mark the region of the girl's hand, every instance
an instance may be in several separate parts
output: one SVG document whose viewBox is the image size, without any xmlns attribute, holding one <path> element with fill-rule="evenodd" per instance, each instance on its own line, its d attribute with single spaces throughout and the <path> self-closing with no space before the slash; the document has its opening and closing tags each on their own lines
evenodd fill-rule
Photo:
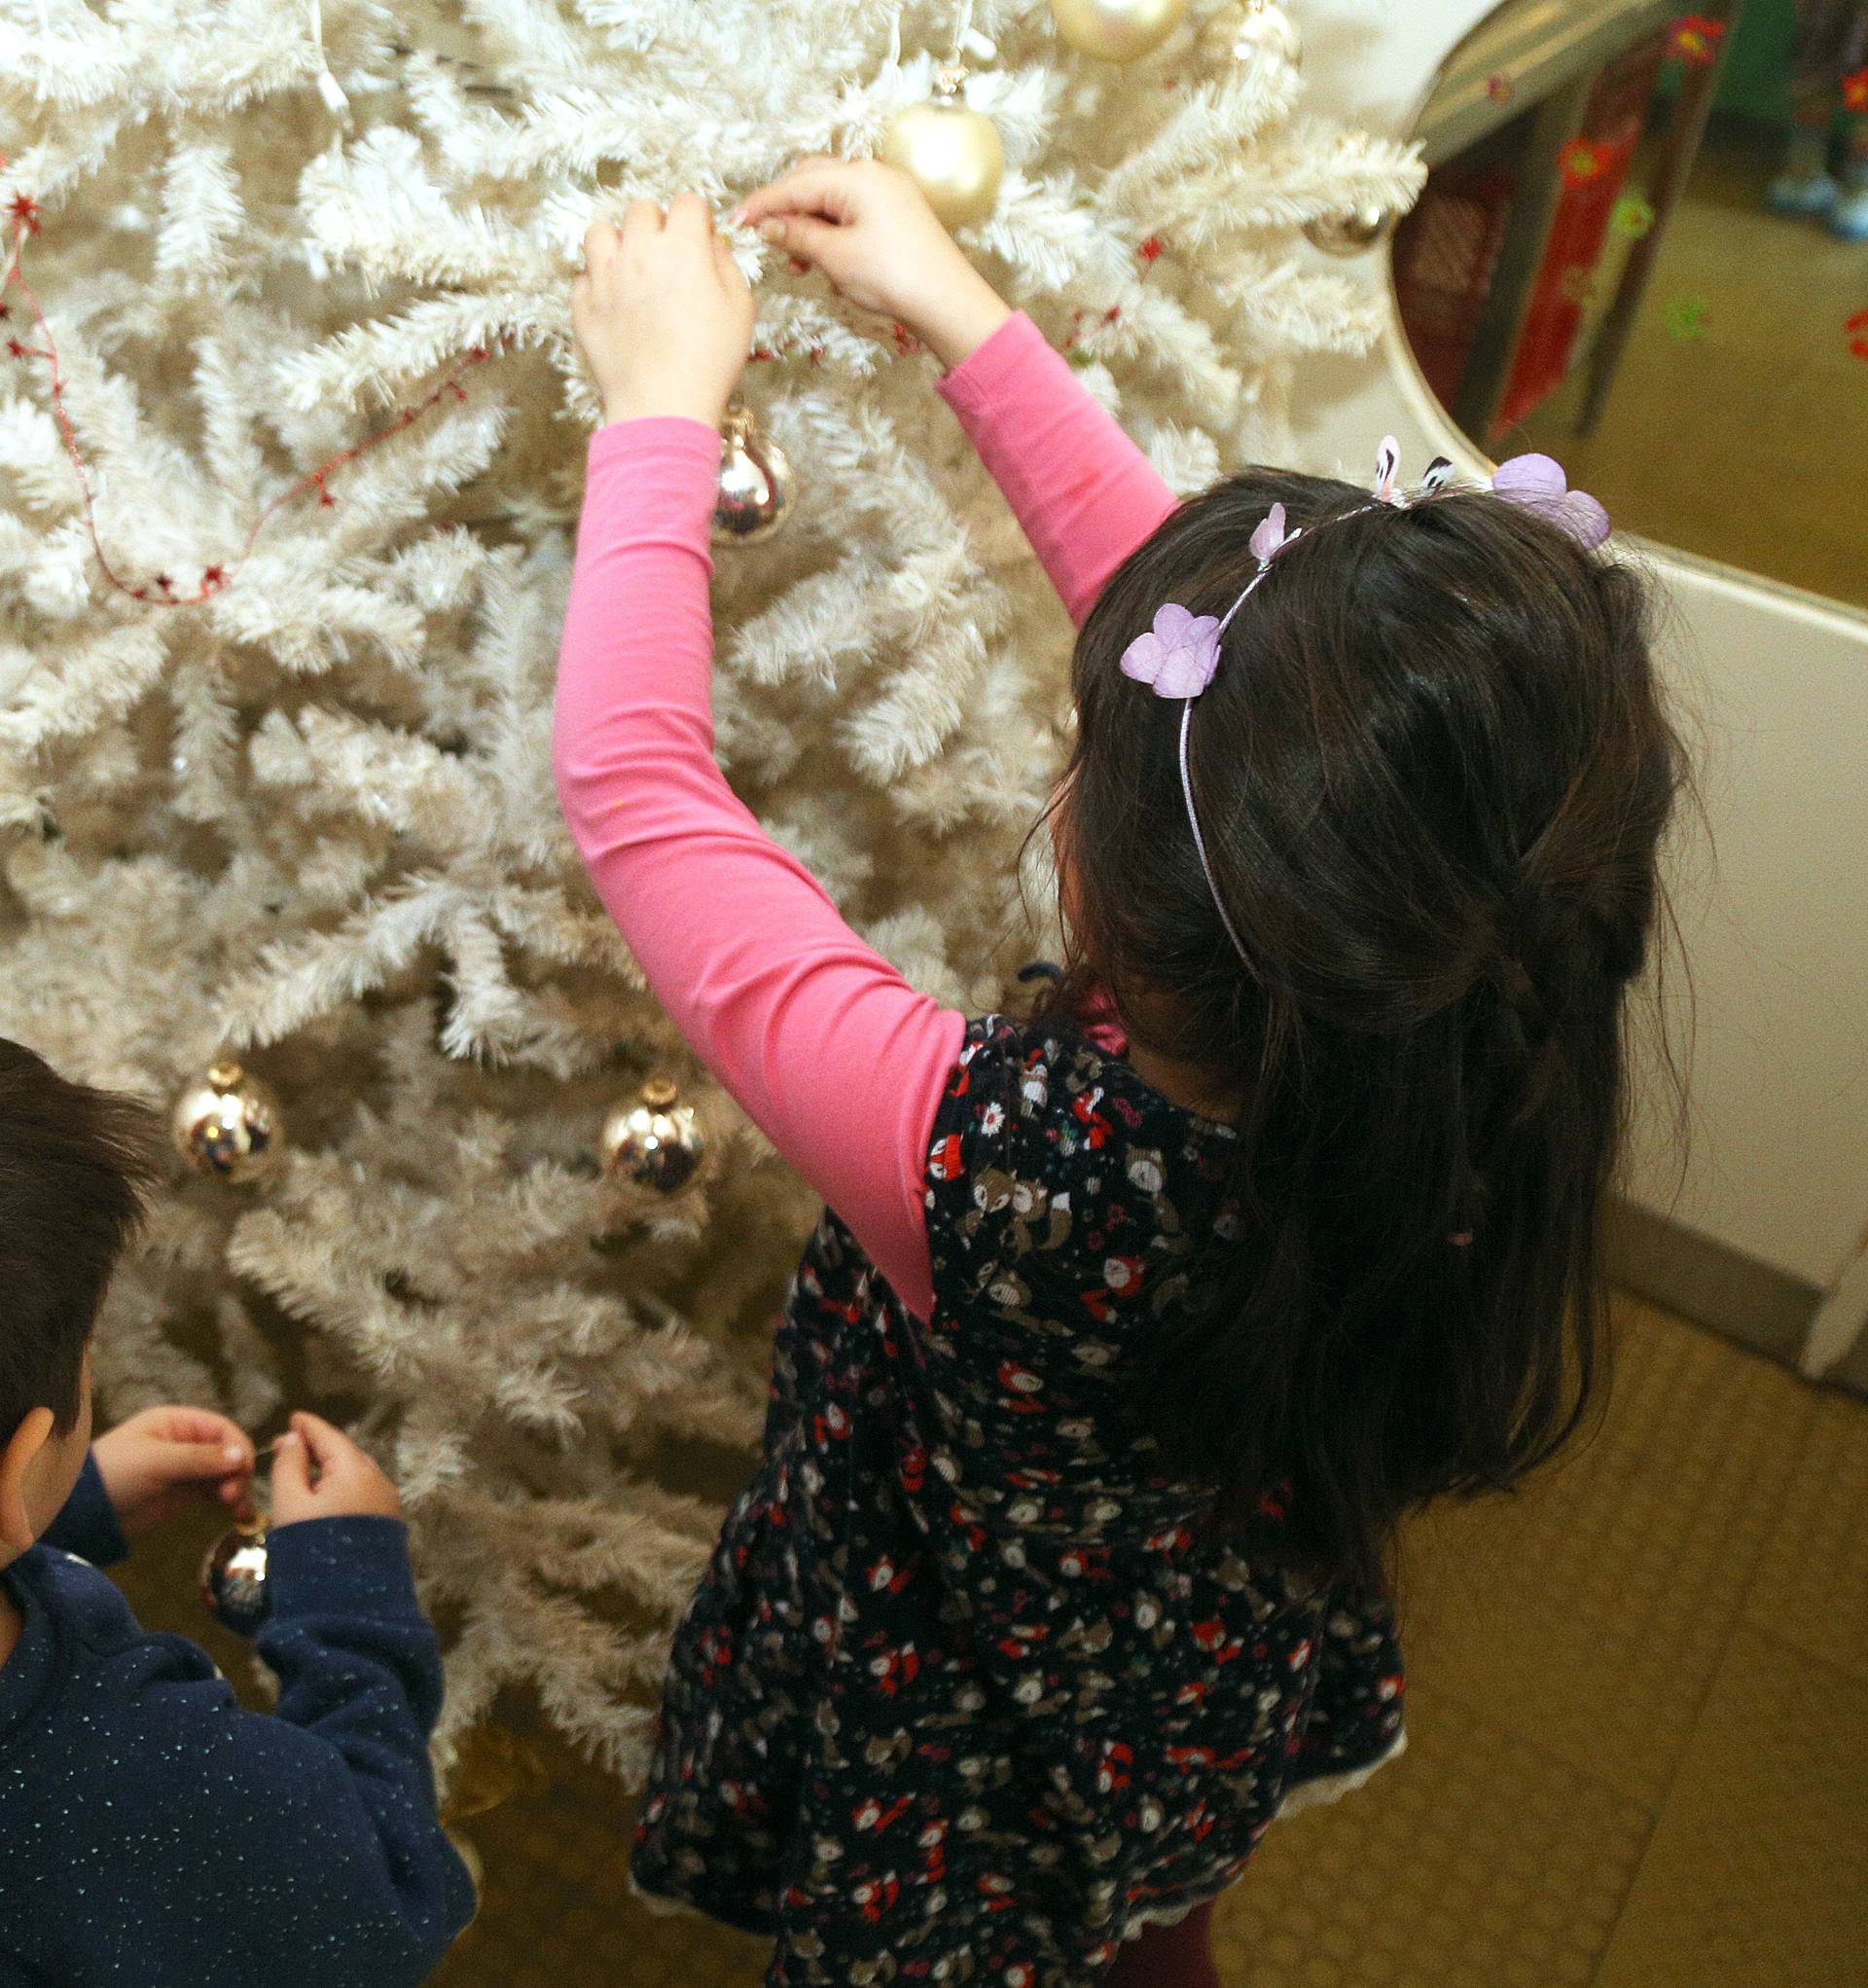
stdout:
<svg viewBox="0 0 1868 1988">
<path fill-rule="evenodd" d="M 96 1439 L 91 1449 L 108 1498 L 126 1535 L 139 1532 L 202 1500 L 236 1507 L 246 1500 L 254 1467 L 253 1442 L 237 1425 L 216 1412 L 183 1406 L 159 1406 L 136 1413 Z"/>
<path fill-rule="evenodd" d="M 755 309 L 751 292 L 723 239 L 714 231 L 710 209 L 699 193 L 683 192 L 670 200 L 665 217 L 658 203 L 642 198 L 629 203 L 620 227 L 606 220 L 592 223 L 584 238 L 587 269 L 572 284 L 572 327 L 603 401 L 606 423 L 645 415 L 686 415 L 718 427 L 749 351 Z"/>
<path fill-rule="evenodd" d="M 918 336 L 950 371 L 1012 313 L 945 230 L 911 176 L 880 160 L 840 161 L 813 154 L 781 178 L 748 196 L 730 219 L 760 227 L 762 235 L 821 269 L 839 294 L 858 307 L 900 321 Z"/>
</svg>

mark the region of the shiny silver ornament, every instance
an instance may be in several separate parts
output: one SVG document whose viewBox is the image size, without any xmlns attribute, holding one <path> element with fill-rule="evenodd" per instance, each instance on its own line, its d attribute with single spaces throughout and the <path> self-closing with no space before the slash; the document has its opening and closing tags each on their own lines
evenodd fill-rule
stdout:
<svg viewBox="0 0 1868 1988">
<path fill-rule="evenodd" d="M 200 1572 L 200 1597 L 207 1608 L 226 1629 L 244 1637 L 252 1637 L 269 1614 L 267 1529 L 263 1521 L 231 1529 L 209 1549 Z"/>
<path fill-rule="evenodd" d="M 616 1109 L 605 1123 L 600 1139 L 604 1172 L 669 1194 L 676 1191 L 694 1175 L 705 1149 L 694 1108 L 679 1102 L 678 1086 L 668 1078 L 654 1078 L 644 1084 L 635 1102 Z"/>
<path fill-rule="evenodd" d="M 239 1063 L 230 1058 L 218 1060 L 177 1099 L 170 1125 L 177 1148 L 193 1168 L 234 1182 L 255 1179 L 269 1170 L 284 1146 L 284 1126 L 277 1099 L 269 1086 L 246 1072 Z"/>
<path fill-rule="evenodd" d="M 903 107 L 889 120 L 877 156 L 910 174 L 922 191 L 937 217 L 951 230 L 985 217 L 996 204 L 1004 168 L 1003 145 L 992 120 L 965 104 L 959 91 L 966 72 L 957 65 L 949 65 L 937 74 L 933 99 Z"/>
<path fill-rule="evenodd" d="M 731 402 L 722 424 L 724 447 L 711 528 L 714 543 L 753 544 L 768 537 L 783 524 L 791 507 L 793 481 L 789 462 L 779 446 L 760 429 L 749 408 L 737 401 Z"/>
<path fill-rule="evenodd" d="M 1186 15 L 1186 0 L 1050 0 L 1052 14 L 1061 39 L 1080 52 L 1101 60 L 1118 63 L 1132 62 L 1147 54 L 1168 39 Z"/>
<path fill-rule="evenodd" d="M 1364 253 L 1385 237 L 1397 218 L 1393 211 L 1376 202 L 1365 202 L 1340 212 L 1313 218 L 1303 225 L 1303 234 L 1314 246 L 1332 255 L 1347 258 Z"/>
<path fill-rule="evenodd" d="M 1235 56 L 1241 61 L 1267 55 L 1285 61 L 1294 69 L 1302 69 L 1303 45 L 1301 32 L 1284 9 L 1266 0 L 1262 4 L 1249 4 L 1234 38 L 1233 46 Z"/>
</svg>

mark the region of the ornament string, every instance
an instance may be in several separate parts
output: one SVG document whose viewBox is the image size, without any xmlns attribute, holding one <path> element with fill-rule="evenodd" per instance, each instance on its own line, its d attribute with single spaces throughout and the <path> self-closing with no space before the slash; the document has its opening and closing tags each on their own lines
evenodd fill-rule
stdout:
<svg viewBox="0 0 1868 1988">
<path fill-rule="evenodd" d="M 489 345 L 476 345 L 425 397 L 401 409 L 395 418 L 294 480 L 259 511 L 235 554 L 206 566 L 194 593 L 178 592 L 170 575 L 159 572 L 148 584 L 135 585 L 113 566 L 97 530 L 94 497 L 89 469 L 64 402 L 65 380 L 61 377 L 55 341 L 40 302 L 23 273 L 22 253 L 27 237 L 42 232 L 37 199 L 22 191 L 4 209 L 13 217 L 14 235 L 8 260 L 0 274 L 0 322 L 11 316 L 7 294 L 16 289 L 27 305 L 44 345 L 32 344 L 9 331 L 4 349 L 13 359 L 39 358 L 49 365 L 53 412 L 79 483 L 86 528 L 101 571 L 112 587 L 131 598 L 168 607 L 198 604 L 221 590 L 249 557 L 263 529 L 282 508 L 315 488 L 321 508 L 336 505 L 327 484 L 331 475 L 407 427 L 449 395 L 463 403 L 468 396 L 460 382 L 470 369 L 491 357 Z M 514 334 L 499 334 L 494 343 L 510 348 Z"/>
<path fill-rule="evenodd" d="M 324 48 L 321 13 L 321 0 L 307 0 L 309 36 L 316 53 L 318 66 L 317 85 L 327 108 L 334 114 L 348 122 L 350 111 L 348 99 L 330 68 Z"/>
</svg>

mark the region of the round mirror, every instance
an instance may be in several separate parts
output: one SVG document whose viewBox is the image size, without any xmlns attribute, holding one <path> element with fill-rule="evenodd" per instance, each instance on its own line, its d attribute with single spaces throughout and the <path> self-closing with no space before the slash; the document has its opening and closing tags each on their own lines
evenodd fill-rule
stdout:
<svg viewBox="0 0 1868 1988">
<path fill-rule="evenodd" d="M 1861 486 L 1868 461 L 1868 0 L 1706 0 L 1697 13 L 1648 0 L 1510 0 L 1469 35 L 1444 68 L 1419 124 L 1430 178 L 1394 240 L 1399 310 L 1421 373 L 1456 423 L 1491 457 L 1544 451 L 1606 505 L 1619 527 L 1793 585 L 1868 607 L 1868 528 Z"/>
</svg>

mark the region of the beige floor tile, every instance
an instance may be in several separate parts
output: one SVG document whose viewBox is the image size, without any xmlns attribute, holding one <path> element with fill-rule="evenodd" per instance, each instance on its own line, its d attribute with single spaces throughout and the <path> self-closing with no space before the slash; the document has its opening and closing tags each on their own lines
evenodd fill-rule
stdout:
<svg viewBox="0 0 1868 1988">
<path fill-rule="evenodd" d="M 1746 1619 L 1770 1635 L 1793 1644 L 1868 1682 L 1868 1401 L 1835 1392 L 1819 1394 L 1803 1458 L 1785 1495 L 1778 1524 L 1765 1550 L 1744 1608 Z"/>
<path fill-rule="evenodd" d="M 432 1978 L 433 1988 L 759 1988 L 770 1946 L 693 1915 L 658 1916 L 628 1890 L 626 1875 L 631 1819 L 629 1806 L 570 1794 L 561 1786 L 544 1799 L 509 1802 L 458 1825 L 480 1853 L 486 1874 L 481 1913 Z"/>
<path fill-rule="evenodd" d="M 1850 1988 L 1868 1977 L 1868 1705 L 1855 1679 L 1742 1624 L 1737 1630 L 1609 1946 L 1596 1988 Z"/>
<path fill-rule="evenodd" d="M 1583 1988 L 1592 1977 L 1646 1842 L 1650 1820 L 1642 1808 L 1458 1702 L 1423 1689 L 1410 1696 L 1408 1751 L 1359 1792 L 1273 1825 L 1239 1885 L 1216 1913 L 1216 1952 L 1226 1988 Z"/>
<path fill-rule="evenodd" d="M 1652 1806 L 1671 1777 L 1799 1459 L 1817 1396 L 1789 1371 L 1649 1309 L 1621 1300 L 1617 1316 L 1626 1325 L 1605 1425 L 1588 1446 L 1530 1480 L 1519 1496 L 1444 1507 L 1415 1534 L 1403 1609 L 1410 1675 L 1443 1686 L 1575 1767 Z"/>
</svg>

